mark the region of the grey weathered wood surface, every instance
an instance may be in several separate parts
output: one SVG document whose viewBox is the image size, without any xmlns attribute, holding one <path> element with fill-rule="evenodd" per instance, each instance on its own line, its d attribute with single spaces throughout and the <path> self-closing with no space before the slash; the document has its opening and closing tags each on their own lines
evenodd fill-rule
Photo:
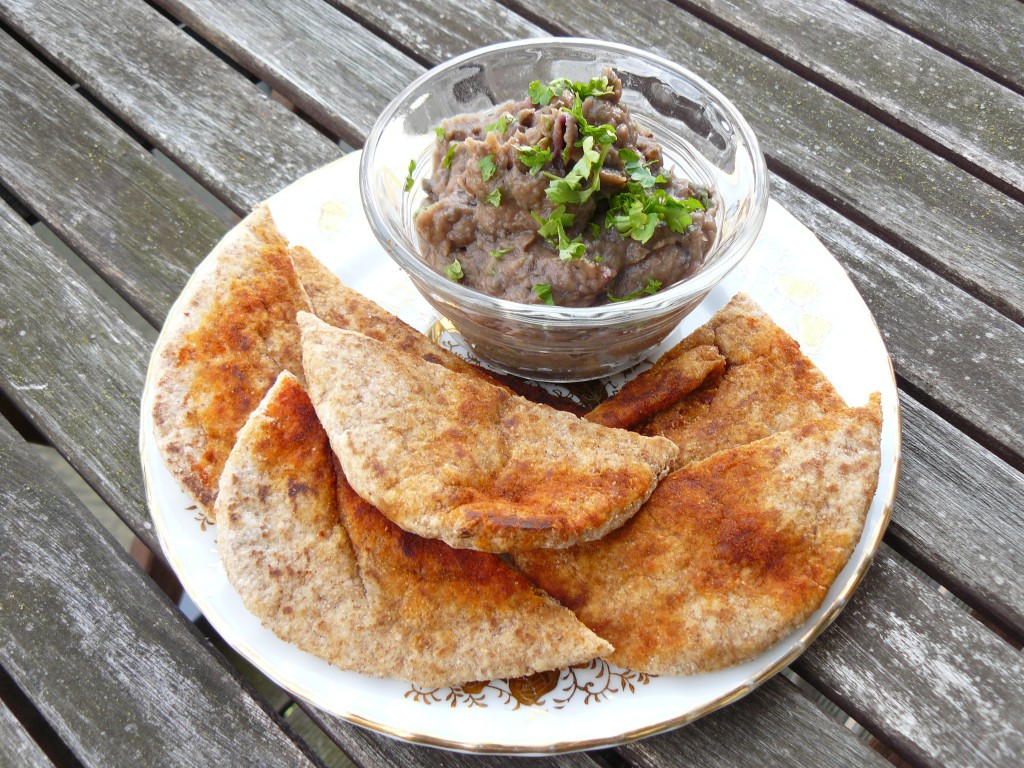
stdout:
<svg viewBox="0 0 1024 768">
<path fill-rule="evenodd" d="M 865 768 L 890 765 L 880 755 L 846 729 L 838 726 L 782 676 L 778 676 L 737 703 L 709 715 L 690 726 L 620 747 L 619 751 L 633 764 L 653 768 L 672 765 L 701 766 L 705 768 L 725 768 L 729 766 L 787 766 L 806 765 L 821 768 L 838 768 L 842 766 L 861 766 Z M 814 730 L 804 740 L 779 739 L 779 734 L 790 730 L 794 722 L 799 722 L 801 728 Z"/>
<path fill-rule="evenodd" d="M 0 701 L 0 764 L 12 768 L 48 768 L 53 765 L 34 740 L 25 730 L 11 711 Z"/>
<path fill-rule="evenodd" d="M 860 224 L 883 235 L 947 277 L 957 281 L 1019 321 L 1024 319 L 1024 262 L 1019 257 L 1020 244 L 1024 241 L 1024 206 L 792 72 L 737 43 L 722 32 L 674 7 L 665 0 L 644 0 L 613 6 L 570 0 L 560 3 L 556 18 L 544 0 L 516 0 L 510 4 L 547 20 L 550 31 L 604 38 L 632 44 L 664 55 L 715 83 L 740 108 L 758 134 L 772 168 L 826 200 Z"/>
<path fill-rule="evenodd" d="M 238 212 L 244 212 L 296 178 L 339 156 L 335 145 L 280 104 L 266 97 L 230 66 L 148 5 L 128 0 L 108 0 L 100 13 L 95 7 L 72 0 L 7 0 L 0 4 L 0 15 L 7 24 L 45 51 L 48 57 L 152 144 L 177 161 L 210 190 Z"/>
<path fill-rule="evenodd" d="M 869 575 L 838 620 L 793 666 L 800 675 L 824 691 L 871 732 L 917 764 L 999 768 L 1016 763 L 1024 752 L 1024 661 L 1019 651 L 914 575 L 883 546 Z"/>
<path fill-rule="evenodd" d="M 1024 92 L 1024 17 L 1018 0 L 979 0 L 971 3 L 967 13 L 952 9 L 946 0 L 853 0 L 856 4 L 868 9 L 890 22 L 938 48 Z"/>
<path fill-rule="evenodd" d="M 202 644 L 198 634 L 89 513 L 39 461 L 6 421 L 0 419 L 0 585 L 0 663 L 84 765 L 107 766 L 233 764 L 242 755 L 260 765 L 291 766 L 317 764 L 277 717 L 268 713 L 231 668 Z"/>
<path fill-rule="evenodd" d="M 0 104 L 0 180 L 40 219 L 45 222 L 147 319 L 159 323 L 203 254 L 216 242 L 225 226 L 158 167 L 153 157 L 8 35 L 0 31 Z"/>
<path fill-rule="evenodd" d="M 686 6 L 700 10 L 716 23 L 772 54 L 805 69 L 842 95 L 913 136 L 932 141 L 930 147 L 1011 189 L 1018 199 L 1024 197 L 1024 141 L 1024 97 L 877 18 L 841 0 L 824 0 L 811 4 L 790 0 L 681 0 Z"/>
<path fill-rule="evenodd" d="M 146 507 L 136 445 L 138 410 L 150 345 L 137 330 L 117 314 L 61 259 L 48 249 L 10 208 L 0 202 L 0 300 L 0 386 L 6 394 L 150 548 L 159 553 L 159 546 Z"/>
</svg>

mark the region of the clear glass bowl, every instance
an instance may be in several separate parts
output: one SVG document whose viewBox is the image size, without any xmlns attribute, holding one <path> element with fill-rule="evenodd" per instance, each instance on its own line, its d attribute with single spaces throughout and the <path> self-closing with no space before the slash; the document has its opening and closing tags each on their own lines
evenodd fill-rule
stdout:
<svg viewBox="0 0 1024 768">
<path fill-rule="evenodd" d="M 661 57 L 623 45 L 587 39 L 555 38 L 522 40 L 490 46 L 461 55 L 423 74 L 394 99 L 377 120 L 364 147 L 360 171 L 360 192 L 371 227 L 384 248 L 407 273 L 426 300 L 454 326 L 479 358 L 502 371 L 542 381 L 579 381 L 609 375 L 633 365 L 662 340 L 745 255 L 762 227 L 768 200 L 767 170 L 754 133 L 739 112 L 724 96 L 698 76 Z M 421 259 L 413 216 L 425 197 L 420 182 L 431 174 L 436 127 L 447 117 L 484 110 L 512 99 L 523 99 L 530 81 L 566 78 L 585 81 L 599 75 L 604 65 L 614 67 L 623 82 L 622 100 L 636 120 L 650 129 L 664 149 L 665 164 L 679 176 L 711 187 L 718 196 L 717 235 L 701 269 L 686 279 L 641 299 L 590 307 L 565 307 L 519 303 L 492 297 L 447 279 Z M 412 190 L 405 191 L 410 158 L 416 161 Z"/>
</svg>

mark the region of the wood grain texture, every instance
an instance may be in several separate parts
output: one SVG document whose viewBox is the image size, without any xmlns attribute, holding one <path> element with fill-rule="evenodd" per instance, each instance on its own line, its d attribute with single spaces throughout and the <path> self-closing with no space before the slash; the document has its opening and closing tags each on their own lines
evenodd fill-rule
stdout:
<svg viewBox="0 0 1024 768">
<path fill-rule="evenodd" d="M 700 766 L 704 768 L 732 768 L 736 766 L 815 766 L 819 768 L 840 768 L 844 766 L 880 767 L 891 765 L 866 744 L 811 703 L 785 677 L 777 676 L 742 700 L 682 728 L 620 747 L 619 752 L 638 768 L 659 768 L 670 765 Z"/>
<path fill-rule="evenodd" d="M 139 405 L 150 345 L 130 324 L 116 314 L 67 264 L 36 238 L 34 232 L 5 205 L 0 204 L 0 323 L 0 387 L 150 549 L 161 552 L 146 506 L 137 447 Z"/>
<path fill-rule="evenodd" d="M 461 2 L 457 0 L 433 0 L 429 3 L 418 4 L 395 0 L 328 0 L 333 4 L 344 9 L 386 39 L 413 53 L 422 61 L 435 64 L 475 48 L 508 40 L 547 36 L 546 31 L 505 7 L 493 2 Z"/>
<path fill-rule="evenodd" d="M 904 420 L 904 453 L 899 492 L 888 536 L 916 564 L 972 606 L 996 618 L 1024 638 L 1024 476 L 979 446 L 907 395 L 901 397 Z"/>
<path fill-rule="evenodd" d="M 423 72 L 422 67 L 322 0 L 299 0 L 282 5 L 251 0 L 236 3 L 219 0 L 157 0 L 159 5 L 219 48 L 247 70 L 252 71 L 319 122 L 353 145 L 361 145 L 377 116 L 401 89 Z"/>
<path fill-rule="evenodd" d="M 408 766 L 421 766 L 428 768 L 599 768 L 601 764 L 585 753 L 576 753 L 545 757 L 525 757 L 461 754 L 408 743 L 391 739 L 369 730 L 358 727 L 299 702 L 314 722 L 337 741 L 344 744 L 345 751 L 354 762 L 363 768 L 404 768 Z"/>
<path fill-rule="evenodd" d="M 1024 750 L 1024 659 L 1021 654 L 915 575 L 883 546 L 864 582 L 834 625 L 793 665 L 794 670 L 840 704 L 864 726 L 917 765 L 1000 767 L 1015 764 Z"/>
<path fill-rule="evenodd" d="M 794 63 L 835 87 L 895 121 L 905 130 L 933 141 L 946 157 L 963 159 L 981 173 L 1014 189 L 1014 194 L 1024 197 L 1024 97 L 877 18 L 841 0 L 820 0 L 814 4 L 798 0 L 682 0 L 689 7 L 696 8 L 785 61 Z"/>
<path fill-rule="evenodd" d="M 8 35 L 0 31 L 0 104 L 0 179 L 146 318 L 158 325 L 199 259 L 214 245 L 227 227 L 193 199 L 146 151 Z"/>
<path fill-rule="evenodd" d="M 1010 320 L 777 176 L 772 176 L 772 194 L 812 230 L 847 269 L 872 312 L 894 359 L 897 372 L 907 382 L 970 424 L 976 435 L 996 444 L 1006 456 L 1024 458 L 1024 386 L 1024 328 Z"/>
<path fill-rule="evenodd" d="M 294 766 L 316 764 L 277 716 L 267 713 L 230 669 L 204 645 L 199 635 L 50 471 L 43 469 L 27 445 L 4 420 L 0 427 L 0 582 L 0 663 L 84 765 L 94 766 L 183 765 L 231 765 L 243 754 L 256 765 Z"/>
<path fill-rule="evenodd" d="M 946 0 L 853 0 L 856 4 L 866 8 L 940 49 L 948 51 L 964 61 L 1013 85 L 1020 91 L 1024 91 L 1024 19 L 1019 0 L 972 0 L 969 9 L 962 7 L 954 13 Z"/>
<path fill-rule="evenodd" d="M 7 707 L 0 702 L 0 764 L 12 768 L 49 768 L 52 763 Z"/>
<path fill-rule="evenodd" d="M 302 175 L 340 156 L 336 145 L 277 102 L 263 95 L 253 84 L 163 16 L 145 4 L 128 0 L 109 0 L 98 13 L 94 7 L 71 0 L 3 0 L 0 11 L 5 22 L 45 52 L 47 56 L 111 110 L 179 164 L 238 213 L 242 213 Z"/>
<path fill-rule="evenodd" d="M 705 23 L 662 0 L 645 0 L 602 7 L 578 0 L 565 0 L 556 15 L 544 0 L 516 0 L 510 5 L 550 21 L 549 28 L 564 33 L 598 37 L 636 45 L 667 57 L 705 77 L 733 101 L 751 123 L 773 168 L 854 216 L 856 221 L 884 234 L 943 275 L 959 282 L 1019 321 L 1024 320 L 1024 261 L 1018 257 L 1024 238 L 1024 206 L 793 73 L 759 55 Z"/>
</svg>

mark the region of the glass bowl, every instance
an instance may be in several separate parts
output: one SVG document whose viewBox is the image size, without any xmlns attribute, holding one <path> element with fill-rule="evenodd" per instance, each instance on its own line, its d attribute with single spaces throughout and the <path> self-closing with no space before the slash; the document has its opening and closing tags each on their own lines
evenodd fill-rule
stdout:
<svg viewBox="0 0 1024 768">
<path fill-rule="evenodd" d="M 378 240 L 437 312 L 452 323 L 478 358 L 501 371 L 541 381 L 579 381 L 610 375 L 636 363 L 665 338 L 749 250 L 762 226 L 768 202 L 767 170 L 754 133 L 735 107 L 718 91 L 695 74 L 661 57 L 624 45 L 586 39 L 552 38 L 522 40 L 494 45 L 463 54 L 425 73 L 398 95 L 375 122 L 364 148 L 360 168 L 360 193 L 369 222 Z M 421 259 L 414 217 L 425 196 L 421 181 L 431 175 L 435 129 L 445 118 L 487 109 L 510 100 L 523 98 L 531 81 L 547 82 L 558 78 L 585 81 L 600 74 L 604 65 L 614 67 L 622 81 L 622 101 L 639 123 L 650 129 L 663 148 L 666 167 L 682 178 L 709 186 L 718 197 L 717 234 L 701 268 L 687 278 L 641 299 L 589 307 L 565 307 L 520 303 L 492 297 L 446 278 Z M 416 161 L 412 187 L 407 190 L 410 160 Z"/>
</svg>

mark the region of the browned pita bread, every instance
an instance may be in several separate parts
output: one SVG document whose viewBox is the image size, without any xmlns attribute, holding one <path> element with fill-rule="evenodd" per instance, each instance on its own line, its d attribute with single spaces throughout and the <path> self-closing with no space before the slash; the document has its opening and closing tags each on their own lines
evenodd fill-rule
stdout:
<svg viewBox="0 0 1024 768">
<path fill-rule="evenodd" d="M 234 443 L 237 432 L 283 369 L 301 371 L 296 311 L 312 309 L 290 261 L 287 244 L 268 218 L 258 210 L 233 229 L 189 282 L 163 330 L 153 356 L 155 440 L 173 475 L 183 484 L 207 514 L 211 514 L 221 470 Z"/>
<path fill-rule="evenodd" d="M 626 524 L 603 539 L 567 549 L 512 553 L 514 563 L 537 585 L 550 593 L 617 648 L 609 660 L 632 669 L 657 674 L 691 674 L 737 664 L 763 651 L 808 618 L 816 610 L 859 539 L 878 479 L 881 415 L 877 394 L 866 407 L 842 410 L 802 426 L 688 465 L 665 478 L 642 509 Z"/>
<path fill-rule="evenodd" d="M 224 470 L 217 502 L 219 548 L 227 574 L 248 608 L 280 637 L 339 666 L 372 675 L 396 677 L 429 687 L 523 675 L 583 662 L 610 651 L 610 646 L 584 627 L 567 610 L 539 592 L 495 555 L 451 549 L 440 541 L 427 541 L 401 531 L 355 495 L 335 469 L 336 462 L 308 397 L 295 378 L 285 372 L 243 428 Z"/>
<path fill-rule="evenodd" d="M 626 521 L 652 491 L 678 449 L 668 441 L 610 429 L 512 395 L 508 391 L 403 354 L 365 336 L 338 330 L 305 313 L 299 315 L 306 378 L 314 404 L 353 489 L 400 527 L 428 538 L 439 538 L 456 547 L 501 552 L 514 548 L 563 546 L 601 536 Z"/>
<path fill-rule="evenodd" d="M 845 407 L 845 403 L 819 369 L 800 351 L 799 344 L 773 322 L 751 298 L 740 293 L 703 325 L 618 394 L 594 411 L 604 424 L 612 418 L 617 426 L 636 428 L 643 434 L 665 436 L 681 447 L 674 468 L 704 458 L 720 450 L 749 443 Z M 693 389 L 694 379 L 700 376 L 700 363 L 705 360 L 709 377 L 698 387 Z M 631 394 L 631 389 L 657 393 L 638 404 Z M 689 363 L 690 377 L 680 377 L 678 366 Z M 715 350 L 726 360 L 724 370 L 716 367 Z"/>
</svg>

